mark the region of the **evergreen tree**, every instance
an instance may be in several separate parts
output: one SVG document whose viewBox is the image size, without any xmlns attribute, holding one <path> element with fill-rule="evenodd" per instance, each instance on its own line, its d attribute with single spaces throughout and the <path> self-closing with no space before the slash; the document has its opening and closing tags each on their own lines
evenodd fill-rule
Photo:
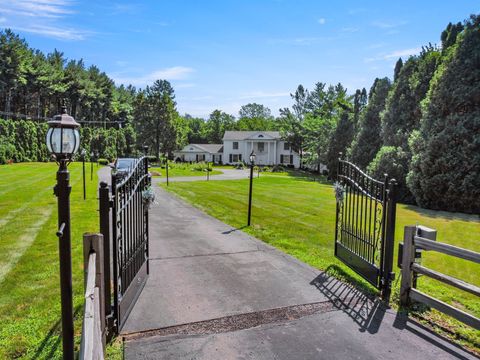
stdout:
<svg viewBox="0 0 480 360">
<path fill-rule="evenodd" d="M 465 23 L 463 31 L 457 35 L 456 42 L 447 49 L 444 59 L 431 82 L 429 93 L 423 104 L 423 114 L 420 130 L 412 134 L 410 142 L 413 154 L 411 168 L 407 180 L 410 189 L 421 206 L 436 209 L 474 213 L 480 213 L 480 89 L 478 85 L 480 81 L 480 16 L 473 16 Z"/>
<path fill-rule="evenodd" d="M 352 162 L 365 169 L 370 162 L 375 156 L 382 144 L 382 140 L 380 134 L 381 128 L 380 113 L 383 111 L 388 92 L 391 86 L 389 78 L 376 78 L 369 92 L 369 101 L 360 119 L 360 123 L 358 132 L 351 146 L 350 153 Z"/>
<path fill-rule="evenodd" d="M 399 58 L 395 65 L 394 72 L 394 82 L 396 82 L 399 76 L 401 70 L 403 66 L 403 60 L 400 58 Z"/>
<path fill-rule="evenodd" d="M 327 160 L 328 173 L 330 178 L 336 178 L 337 174 L 337 169 L 339 153 L 345 153 L 347 148 L 351 143 L 353 139 L 355 132 L 355 128 L 352 115 L 348 110 L 344 110 L 341 115 L 337 125 L 330 140 L 328 149 Z"/>
</svg>

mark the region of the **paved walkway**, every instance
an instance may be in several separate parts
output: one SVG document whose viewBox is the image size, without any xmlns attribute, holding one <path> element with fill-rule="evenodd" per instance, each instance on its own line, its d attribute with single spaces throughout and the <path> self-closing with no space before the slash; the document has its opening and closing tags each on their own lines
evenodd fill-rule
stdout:
<svg viewBox="0 0 480 360">
<path fill-rule="evenodd" d="M 222 168 L 216 169 L 213 170 L 218 170 L 223 172 L 223 174 L 213 175 L 209 176 L 209 180 L 232 180 L 245 179 L 249 177 L 249 169 L 239 170 L 241 169 L 226 169 Z M 169 177 L 169 182 L 177 182 L 206 181 L 206 174 L 205 176 L 201 176 Z M 166 177 L 154 177 L 155 180 L 159 182 L 166 182 Z"/>
<path fill-rule="evenodd" d="M 356 290 L 231 227 L 205 214 L 157 187 L 156 191 L 158 204 L 152 208 L 150 222 L 150 276 L 144 289 L 122 330 L 125 340 L 125 359 L 416 359 L 474 359 L 474 357 L 418 325 L 381 306 L 377 301 L 372 301 Z"/>
</svg>

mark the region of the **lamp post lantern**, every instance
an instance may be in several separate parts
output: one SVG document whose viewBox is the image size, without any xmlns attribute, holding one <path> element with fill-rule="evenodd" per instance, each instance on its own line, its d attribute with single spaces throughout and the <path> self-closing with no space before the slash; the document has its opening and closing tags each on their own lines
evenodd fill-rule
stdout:
<svg viewBox="0 0 480 360">
<path fill-rule="evenodd" d="M 250 175 L 249 194 L 248 213 L 248 221 L 247 223 L 249 227 L 251 223 L 251 213 L 252 193 L 253 173 L 255 162 L 256 155 L 252 148 L 252 151 L 249 157 L 250 163 Z"/>
<path fill-rule="evenodd" d="M 58 229 L 57 234 L 59 241 L 60 275 L 61 299 L 62 325 L 63 359 L 74 359 L 74 329 L 73 316 L 72 283 L 71 247 L 70 224 L 70 203 L 69 199 L 71 190 L 69 183 L 69 173 L 67 167 L 71 161 L 74 154 L 78 151 L 80 143 L 80 135 L 78 129 L 80 125 L 71 116 L 66 113 L 66 108 L 62 107 L 62 114 L 54 116 L 52 120 L 48 122 L 49 128 L 46 137 L 46 144 L 49 151 L 54 155 L 59 167 L 56 178 L 57 182 L 54 188 L 54 193 L 58 199 Z"/>
</svg>

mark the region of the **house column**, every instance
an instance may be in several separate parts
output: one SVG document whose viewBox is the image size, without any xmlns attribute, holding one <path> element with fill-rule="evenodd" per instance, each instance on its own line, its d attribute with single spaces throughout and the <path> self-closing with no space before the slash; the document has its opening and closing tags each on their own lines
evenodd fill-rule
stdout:
<svg viewBox="0 0 480 360">
<path fill-rule="evenodd" d="M 274 140 L 274 158 L 273 165 L 276 165 L 277 161 L 277 142 L 278 141 Z"/>
<path fill-rule="evenodd" d="M 267 165 L 271 164 L 270 163 L 270 146 L 271 142 L 269 142 L 271 141 L 267 142 Z"/>
</svg>

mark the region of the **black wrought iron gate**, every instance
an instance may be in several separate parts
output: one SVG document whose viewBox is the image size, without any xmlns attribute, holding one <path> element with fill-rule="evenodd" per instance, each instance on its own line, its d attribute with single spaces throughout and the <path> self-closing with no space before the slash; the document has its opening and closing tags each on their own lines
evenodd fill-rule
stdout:
<svg viewBox="0 0 480 360">
<path fill-rule="evenodd" d="M 112 175 L 111 192 L 111 199 L 109 199 L 108 190 L 103 183 L 100 187 L 100 227 L 105 239 L 109 239 L 111 229 L 112 261 L 113 301 L 112 325 L 118 333 L 123 326 L 145 284 L 149 271 L 149 236 L 148 205 L 145 198 L 145 192 L 151 184 L 151 179 L 148 172 L 148 159 L 144 157 L 139 159 L 126 177 L 118 180 L 116 175 Z M 104 250 L 109 252 L 109 248 Z"/>
<path fill-rule="evenodd" d="M 336 186 L 337 202 L 335 240 L 335 256 L 337 257 L 381 291 L 382 296 L 388 303 L 391 290 L 391 283 L 394 278 L 394 273 L 392 272 L 393 262 L 395 219 L 396 206 L 395 195 L 396 181 L 385 176 L 384 182 L 374 179 L 363 172 L 355 165 L 345 160 L 339 159 L 338 168 L 338 180 Z"/>
</svg>

